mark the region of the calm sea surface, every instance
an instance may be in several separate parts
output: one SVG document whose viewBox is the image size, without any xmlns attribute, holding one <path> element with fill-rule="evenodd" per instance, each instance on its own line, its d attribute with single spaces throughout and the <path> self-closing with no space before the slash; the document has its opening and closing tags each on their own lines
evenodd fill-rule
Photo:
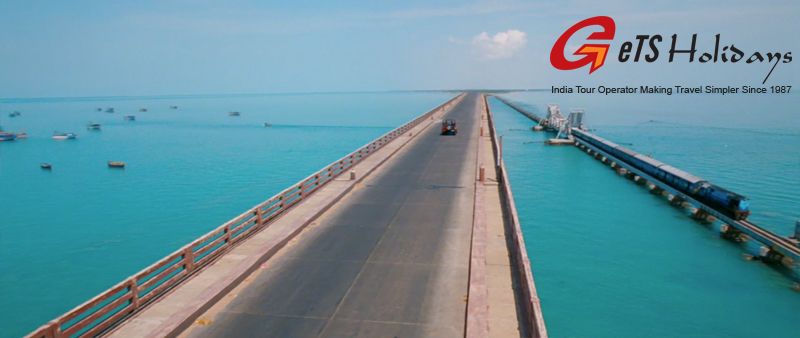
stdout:
<svg viewBox="0 0 800 338">
<path fill-rule="evenodd" d="M 797 337 L 800 305 L 800 293 L 791 290 L 791 280 L 776 270 L 757 262 L 743 260 L 742 253 L 754 250 L 722 240 L 714 229 L 694 222 L 683 213 L 573 147 L 555 147 L 542 145 L 549 135 L 530 131 L 533 122 L 494 99 L 490 99 L 499 134 L 504 136 L 504 152 L 550 337 Z M 800 96 L 678 96 L 614 97 L 571 95 L 553 95 L 548 92 L 511 93 L 505 96 L 543 115 L 547 103 L 558 103 L 565 113 L 574 108 L 585 108 L 588 125 L 602 136 L 750 197 L 752 210 L 751 220 L 782 235 L 790 235 L 800 214 L 800 122 L 797 111 Z"/>
<path fill-rule="evenodd" d="M 95 295 L 265 199 L 386 132 L 445 101 L 453 95 L 445 93 L 368 93 L 360 94 L 332 94 L 52 99 L 0 99 L 0 126 L 7 131 L 26 131 L 29 139 L 0 143 L 0 317 L 0 337 L 20 336 Z M 57 141 L 50 138 L 54 131 L 78 133 L 78 140 Z M 109 169 L 105 163 L 110 160 L 128 162 L 124 170 Z M 89 121 L 103 124 L 101 131 L 88 131 L 85 126 Z M 43 161 L 54 165 L 51 173 L 38 168 Z M 136 122 L 124 122 L 123 115 L 136 114 Z M 115 107 L 116 113 L 97 112 L 97 108 Z M 228 117 L 229 110 L 242 112 L 240 117 Z M 10 119 L 8 113 L 17 110 L 23 115 Z M 265 129 L 264 121 L 274 125 Z"/>
</svg>

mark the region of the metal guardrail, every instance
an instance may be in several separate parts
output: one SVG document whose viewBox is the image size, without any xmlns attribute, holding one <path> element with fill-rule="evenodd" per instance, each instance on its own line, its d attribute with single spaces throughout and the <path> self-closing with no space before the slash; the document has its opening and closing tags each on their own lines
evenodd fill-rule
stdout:
<svg viewBox="0 0 800 338">
<path fill-rule="evenodd" d="M 38 328 L 25 337 L 35 338 L 92 337 L 102 333 L 148 305 L 201 269 L 235 245 L 254 233 L 265 228 L 271 222 L 318 189 L 355 165 L 368 156 L 438 112 L 449 109 L 463 98 L 464 94 L 459 94 L 438 107 L 391 131 L 353 152 L 347 155 L 227 222 L 162 259 L 59 317 Z"/>
<path fill-rule="evenodd" d="M 484 101 L 486 112 L 488 119 L 489 129 L 495 154 L 498 158 L 497 171 L 498 171 L 503 194 L 506 202 L 505 204 L 511 225 L 513 245 L 513 259 L 516 264 L 523 295 L 524 308 L 527 313 L 528 325 L 528 331 L 531 337 L 542 338 L 548 337 L 541 306 L 535 286 L 530 261 L 528 257 L 519 219 L 512 192 L 510 183 L 502 156 L 502 150 L 497 137 L 492 114 L 488 103 L 487 96 L 484 96 Z"/>
</svg>

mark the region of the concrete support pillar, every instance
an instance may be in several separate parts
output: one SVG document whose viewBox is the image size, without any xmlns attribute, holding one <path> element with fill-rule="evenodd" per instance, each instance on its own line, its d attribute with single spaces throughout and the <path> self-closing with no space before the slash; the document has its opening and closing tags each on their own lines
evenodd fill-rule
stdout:
<svg viewBox="0 0 800 338">
<path fill-rule="evenodd" d="M 350 180 L 356 180 L 356 172 L 354 171 L 350 171 L 350 176 L 349 174 Z"/>
<path fill-rule="evenodd" d="M 479 169 L 479 181 L 481 182 L 485 182 L 485 168 L 482 164 Z"/>
<path fill-rule="evenodd" d="M 698 208 L 692 213 L 692 217 L 695 219 L 709 224 L 714 222 L 718 219 L 716 217 L 710 214 L 704 210 L 699 208 Z"/>
</svg>

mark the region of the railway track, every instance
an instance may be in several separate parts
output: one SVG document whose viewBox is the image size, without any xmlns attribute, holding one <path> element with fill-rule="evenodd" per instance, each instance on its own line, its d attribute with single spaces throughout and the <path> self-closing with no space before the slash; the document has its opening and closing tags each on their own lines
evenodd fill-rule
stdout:
<svg viewBox="0 0 800 338">
<path fill-rule="evenodd" d="M 800 257 L 800 247 L 797 247 L 793 242 L 786 238 L 775 234 L 747 220 L 742 220 L 740 221 L 735 221 L 742 227 L 744 227 L 755 233 L 756 233 L 768 239 L 773 243 L 780 247 L 784 250 L 791 253 L 797 257 Z M 770 244 L 769 242 L 764 244 Z"/>
</svg>

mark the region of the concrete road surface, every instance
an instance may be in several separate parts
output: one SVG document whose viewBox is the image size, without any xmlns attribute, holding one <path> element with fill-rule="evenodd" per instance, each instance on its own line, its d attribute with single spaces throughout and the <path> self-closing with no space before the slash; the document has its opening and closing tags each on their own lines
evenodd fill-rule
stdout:
<svg viewBox="0 0 800 338">
<path fill-rule="evenodd" d="M 364 181 L 352 192 L 234 291 L 235 295 L 224 300 L 201 317 L 207 319 L 206 325 L 195 325 L 183 335 L 205 337 L 459 337 L 464 333 L 473 209 L 479 94 L 470 94 L 444 117 L 457 120 L 459 132 L 456 136 L 439 136 L 439 124 L 435 124 Z"/>
</svg>

